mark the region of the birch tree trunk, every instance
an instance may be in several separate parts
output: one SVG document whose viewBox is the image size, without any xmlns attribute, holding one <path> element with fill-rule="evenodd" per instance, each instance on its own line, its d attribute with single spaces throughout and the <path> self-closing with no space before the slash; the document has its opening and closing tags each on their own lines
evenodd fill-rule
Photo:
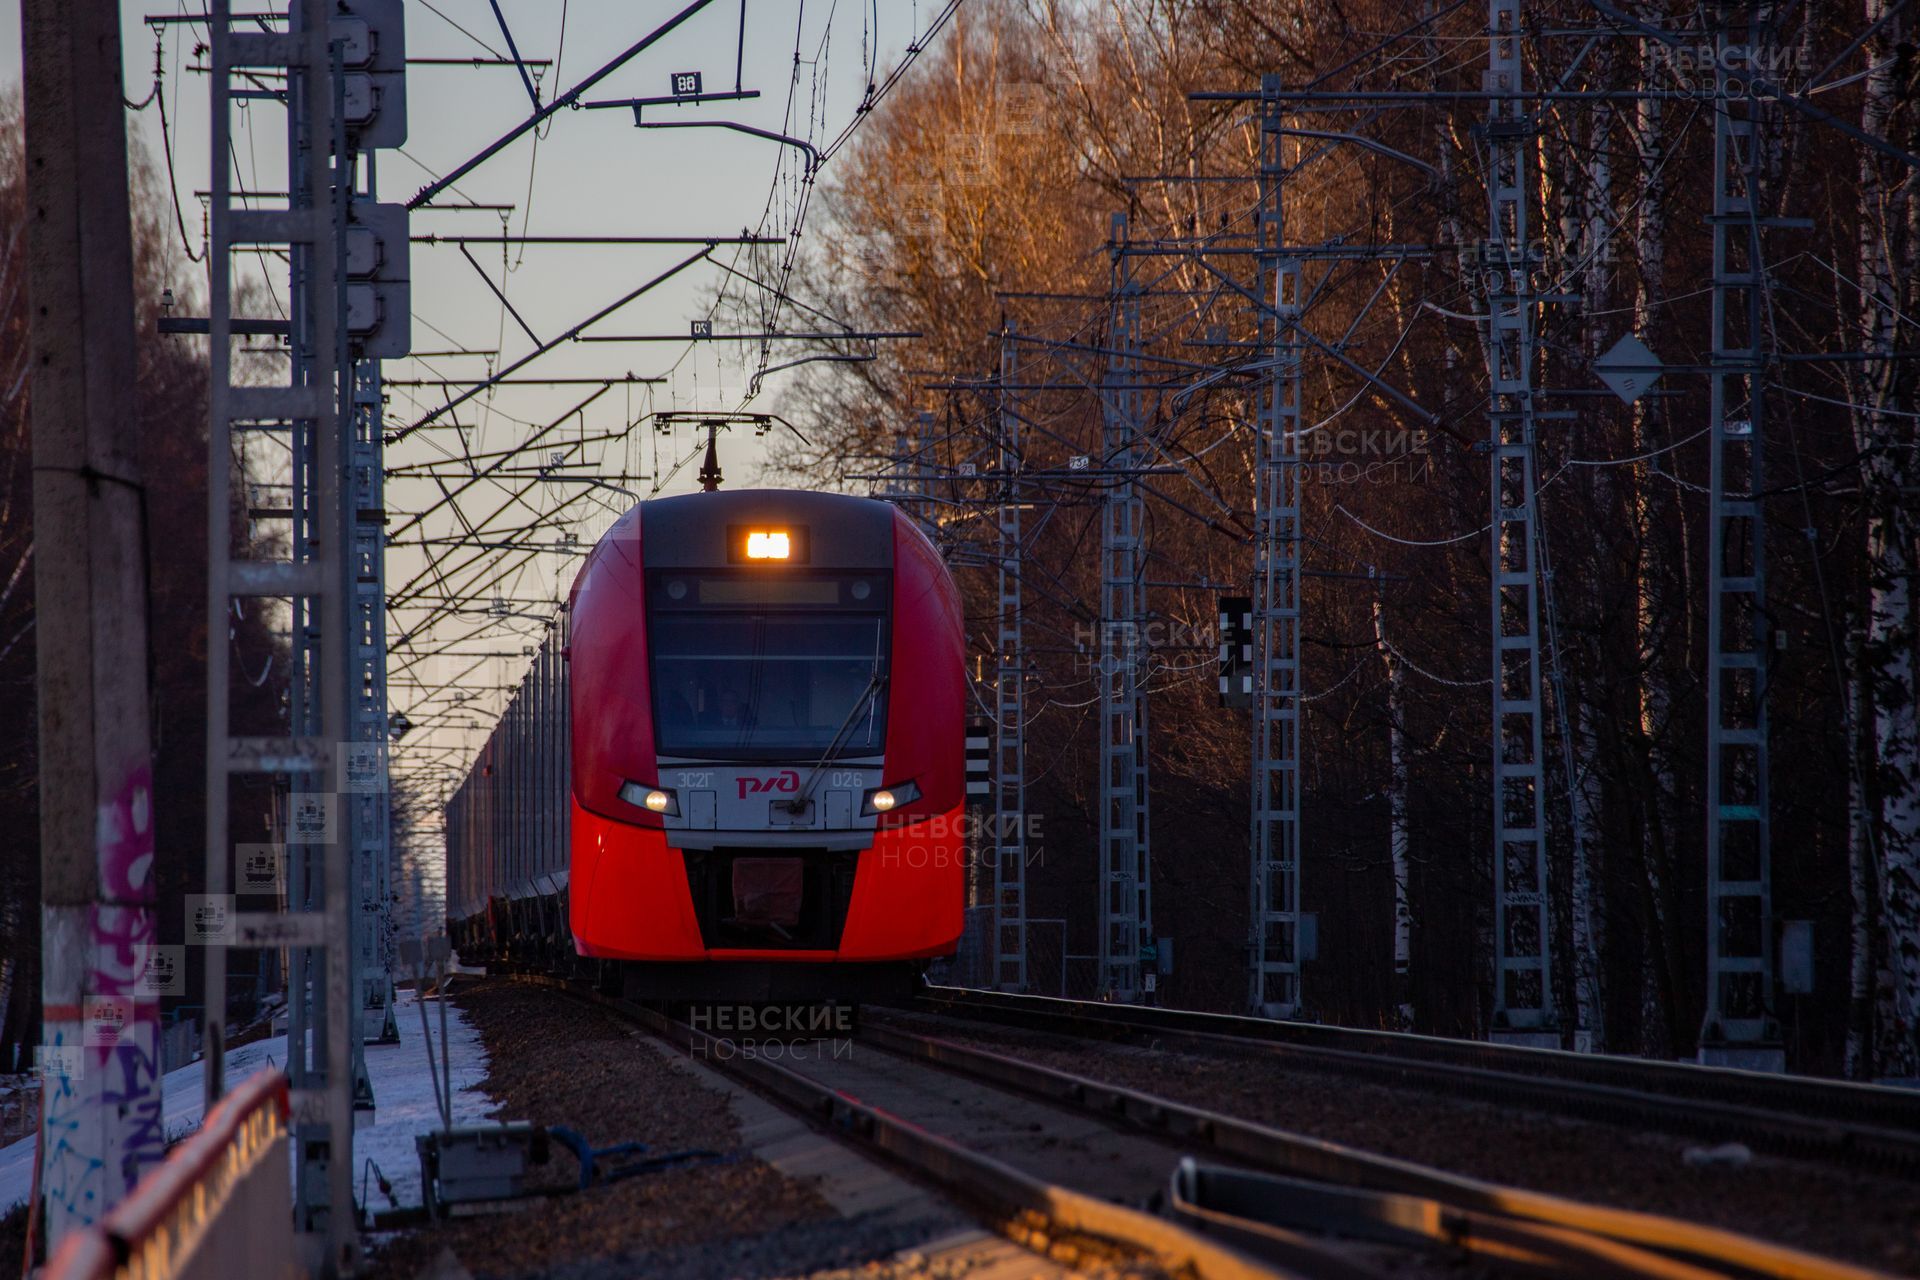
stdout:
<svg viewBox="0 0 1920 1280">
<path fill-rule="evenodd" d="M 16 957 L 9 951 L 0 954 L 0 1052 L 4 1052 L 7 1042 L 7 1032 L 19 967 Z M 0 936 L 16 939 L 20 936 L 20 908 L 18 900 L 10 899 L 0 906 Z M 11 1071 L 14 1064 L 0 1060 L 0 1071 Z"/>
<path fill-rule="evenodd" d="M 1595 895 L 1600 869 L 1603 823 L 1601 753 L 1596 723 L 1604 713 L 1591 696 L 1574 695 L 1574 706 L 1562 708 L 1575 743 L 1566 780 L 1572 809 L 1571 926 L 1574 967 L 1575 1049 L 1586 1052 L 1604 1051 L 1606 1043 L 1604 1008 L 1604 969 L 1600 962 L 1602 916 Z M 1583 177 L 1580 242 L 1583 307 L 1583 354 L 1588 365 L 1600 354 L 1605 338 L 1602 316 L 1610 312 L 1614 289 L 1611 227 L 1615 216 L 1615 188 L 1610 149 L 1615 109 L 1602 102 L 1591 112 Z M 1592 479 L 1595 508 L 1601 520 L 1616 520 L 1621 504 L 1612 469 L 1599 468 Z M 1596 62 L 1597 84 L 1611 84 L 1612 55 L 1604 53 Z M 1595 655 L 1595 670 L 1612 668 L 1606 652 Z M 1598 647 L 1609 646 L 1608 631 L 1596 626 Z M 1615 579 L 1606 586 L 1611 595 Z"/>
<path fill-rule="evenodd" d="M 1878 909 L 1873 822 L 1867 783 L 1872 741 L 1863 718 L 1871 702 L 1863 658 L 1864 636 L 1856 620 L 1848 619 L 1848 661 L 1849 665 L 1847 726 L 1849 763 L 1848 810 L 1849 814 L 1848 857 L 1851 912 L 1850 924 L 1848 1012 L 1843 1071 L 1848 1079 L 1868 1079 L 1873 1074 L 1874 956 Z"/>
<path fill-rule="evenodd" d="M 1872 704 L 1874 781 L 1881 811 L 1872 828 L 1878 854 L 1881 953 L 1875 1004 L 1875 1071 L 1883 1076 L 1920 1076 L 1920 810 L 1919 723 L 1915 701 L 1915 648 L 1920 635 L 1913 580 L 1920 557 L 1914 541 L 1920 529 L 1904 495 L 1915 482 L 1913 373 L 1898 352 L 1918 337 L 1911 322 L 1920 231 L 1920 202 L 1914 201 L 1913 176 L 1864 148 L 1861 161 L 1859 269 L 1863 349 L 1867 355 L 1863 401 L 1853 415 L 1867 518 L 1868 614 L 1862 660 Z M 1909 23 L 1899 19 L 1866 45 L 1869 73 L 1863 94 L 1862 127 L 1875 138 L 1912 128 L 1911 85 L 1896 84 L 1896 75 L 1914 75 L 1908 60 L 1894 55 L 1910 36 Z M 1875 24 L 1888 14 L 1889 0 L 1866 0 L 1865 22 Z"/>
<path fill-rule="evenodd" d="M 1404 665 L 1386 641 L 1382 602 L 1376 597 L 1373 606 L 1373 620 L 1376 639 L 1388 676 L 1389 766 L 1388 798 L 1391 866 L 1394 888 L 1393 967 L 1394 1030 L 1409 1031 L 1415 1026 L 1410 977 L 1412 916 L 1409 891 L 1410 847 L 1409 799 L 1410 768 L 1405 726 L 1405 674 Z"/>
<path fill-rule="evenodd" d="M 1574 709 L 1577 777 L 1569 800 L 1574 809 L 1574 842 L 1571 872 L 1572 939 L 1576 1012 L 1575 1050 L 1583 1052 L 1605 1052 L 1606 1042 L 1600 950 L 1600 916 L 1595 903 L 1595 868 L 1600 818 L 1601 778 L 1595 763 L 1600 756 L 1594 721 L 1598 713 L 1589 701 L 1581 700 Z"/>
<path fill-rule="evenodd" d="M 1635 467 L 1633 509 L 1638 555 L 1635 611 L 1638 652 L 1638 726 L 1645 762 L 1640 821 L 1642 889 L 1645 919 L 1642 964 L 1642 1051 L 1660 1057 L 1671 1052 L 1666 1023 L 1674 996 L 1668 943 L 1665 868 L 1673 827 L 1670 810 L 1677 793 L 1674 767 L 1666 738 L 1672 703 L 1666 652 L 1673 621 L 1665 525 L 1672 515 L 1662 457 L 1653 457 Z M 1659 98 L 1640 98 L 1634 111 L 1639 173 L 1634 233 L 1637 274 L 1634 314 L 1635 332 L 1657 351 L 1658 310 L 1665 302 L 1666 199 L 1667 193 L 1664 104 Z M 1660 447 L 1659 401 L 1644 397 L 1633 406 L 1632 456 L 1643 457 Z M 1644 89 L 1657 85 L 1661 63 L 1655 42 L 1641 41 L 1639 78 Z"/>
<path fill-rule="evenodd" d="M 1473 916 L 1475 946 L 1474 971 L 1488 976 L 1486 1001 L 1476 1001 L 1474 1032 L 1479 1036 L 1488 1030 L 1482 1017 L 1491 1009 L 1499 976 L 1493 963 L 1496 947 L 1492 892 L 1498 872 L 1493 860 L 1501 854 L 1491 848 L 1491 832 L 1474 853 L 1475 885 Z M 1456 199 L 1455 156 L 1464 151 L 1460 137 L 1442 123 L 1435 126 L 1444 204 L 1439 215 L 1445 248 L 1452 252 L 1458 265 L 1458 281 L 1463 289 L 1470 288 L 1473 270 L 1469 256 L 1472 244 Z M 1454 418 L 1457 408 L 1450 397 L 1465 359 L 1456 344 L 1449 340 L 1445 354 L 1448 419 Z M 1488 325 L 1484 315 L 1475 322 L 1478 351 L 1483 365 L 1488 355 Z M 1497 571 L 1498 550 L 1489 567 Z M 1498 733 L 1496 723 L 1488 732 Z M 1489 806 L 1489 828 L 1493 821 Z"/>
</svg>

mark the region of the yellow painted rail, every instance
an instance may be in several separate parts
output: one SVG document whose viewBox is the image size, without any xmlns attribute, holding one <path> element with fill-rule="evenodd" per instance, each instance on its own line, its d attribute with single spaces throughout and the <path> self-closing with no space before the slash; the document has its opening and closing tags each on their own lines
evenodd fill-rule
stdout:
<svg viewBox="0 0 1920 1280">
<path fill-rule="evenodd" d="M 101 1223 L 66 1236 L 44 1272 L 45 1280 L 192 1280 L 245 1276 L 273 1280 L 305 1274 L 296 1259 L 292 1222 L 288 1137 L 289 1091 L 285 1074 L 272 1070 L 252 1076 L 213 1108 L 200 1130 L 174 1148 Z"/>
</svg>

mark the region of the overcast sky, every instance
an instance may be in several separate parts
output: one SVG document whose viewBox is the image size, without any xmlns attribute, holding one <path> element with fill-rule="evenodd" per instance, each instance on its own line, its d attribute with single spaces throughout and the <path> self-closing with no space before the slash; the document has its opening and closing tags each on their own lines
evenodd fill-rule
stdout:
<svg viewBox="0 0 1920 1280">
<path fill-rule="evenodd" d="M 513 206 L 509 213 L 427 209 L 413 214 L 412 234 L 695 236 L 788 231 L 796 204 L 799 151 L 760 138 L 715 129 L 639 130 L 628 109 L 564 110 L 460 180 L 445 202 Z M 672 72 L 701 71 L 708 92 L 743 87 L 759 99 L 656 109 L 663 119 L 727 119 L 825 144 L 851 121 L 870 80 L 878 82 L 945 7 L 943 0 L 718 0 L 586 93 L 585 101 L 668 95 Z M 180 294 L 203 282 L 201 193 L 210 186 L 208 93 L 202 24 L 148 25 L 151 15 L 204 12 L 202 0 L 122 5 L 126 97 L 147 104 L 129 118 L 152 163 L 164 169 L 162 103 L 173 157 L 171 180 L 187 233 L 170 240 L 170 278 Z M 381 199 L 403 201 L 525 119 L 533 107 L 516 67 L 410 66 L 406 147 L 378 153 L 374 170 Z M 620 429 L 653 409 L 732 407 L 745 389 L 748 346 L 675 342 L 566 343 L 522 372 L 587 377 L 626 372 L 671 379 L 660 388 L 616 388 L 591 405 L 570 428 L 586 434 Z M 537 336 L 552 339 L 695 250 L 663 247 L 485 247 L 470 250 Z M 388 379 L 472 376 L 525 355 L 534 345 L 456 248 L 413 246 L 414 351 L 480 350 L 492 356 L 439 355 L 387 363 Z M 519 55 L 533 63 L 542 102 L 572 87 L 682 8 L 686 0 L 500 0 Z M 408 58 L 491 58 L 509 50 L 489 0 L 406 0 Z M 510 447 L 593 392 L 591 386 L 502 388 L 454 414 L 473 453 Z M 498 645 L 506 655 L 462 676 L 466 663 L 429 660 L 411 669 L 431 686 L 456 681 L 475 694 L 475 724 L 487 724 L 525 665 L 520 651 L 544 626 L 532 617 L 508 619 L 462 650 Z M 726 274 L 703 263 L 598 323 L 589 333 L 685 336 Z M 232 113 L 235 186 L 283 191 L 285 111 L 259 102 Z M 660 440 L 642 426 L 628 446 L 588 450 L 605 473 L 665 469 L 695 448 L 690 434 Z M 552 600 L 576 562 L 555 552 L 500 588 L 504 595 Z M 442 429 L 421 432 L 389 452 L 389 466 L 460 456 L 461 437 Z M 17 83 L 20 73 L 19 0 L 0 0 L 0 82 Z M 729 482 L 750 481 L 759 469 L 757 443 L 744 432 L 726 442 Z M 447 708 L 446 694 L 395 686 L 393 703 L 423 721 Z M 412 423 L 440 393 L 392 389 L 389 425 Z M 584 512 L 575 530 L 589 545 L 627 501 L 599 492 L 606 504 Z M 462 516 L 476 520 L 505 503 L 504 488 L 481 484 L 462 501 Z M 403 512 L 438 495 L 427 481 L 390 486 L 389 509 Z M 425 566 L 425 552 L 396 549 L 388 558 L 389 590 Z M 285 0 L 234 0 L 235 12 L 285 11 Z M 557 483 L 531 497 L 539 505 L 579 491 Z M 438 635 L 487 620 L 443 617 Z M 456 715 L 447 744 L 474 745 Z M 684 466 L 668 492 L 692 488 L 694 466 Z M 391 630 L 414 630 L 418 618 L 395 614 Z M 430 530 L 448 534 L 458 527 L 449 511 Z M 150 99 L 158 44 L 162 92 Z M 779 400 L 778 374 L 761 403 Z M 283 276 L 268 306 L 284 305 Z"/>
<path fill-rule="evenodd" d="M 797 153 L 762 139 L 716 130 L 638 130 L 626 109 L 558 112 L 540 139 L 522 138 L 459 183 L 447 201 L 513 205 L 508 230 L 543 235 L 709 235 L 786 221 Z M 744 47 L 743 87 L 763 94 L 758 100 L 659 110 L 665 119 L 728 119 L 820 140 L 835 135 L 853 115 L 876 59 L 884 70 L 941 6 L 924 0 L 842 4 L 790 0 L 719 0 L 587 93 L 587 101 L 665 95 L 672 71 L 700 70 L 708 90 L 733 89 L 737 53 Z M 409 143 L 397 153 L 379 152 L 376 169 L 381 198 L 402 201 L 524 119 L 532 105 L 515 68 L 414 66 L 409 75 Z M 541 338 L 563 331 L 689 252 L 663 248 L 515 248 L 504 267 L 499 246 L 472 249 Z M 520 54 L 552 64 L 535 70 L 543 100 L 578 82 L 682 7 L 682 0 L 501 0 Z M 470 348 L 517 358 L 532 345 L 455 249 L 415 246 L 415 350 Z M 690 355 L 685 344 L 578 344 L 555 350 L 529 374 L 673 373 L 674 385 L 655 395 L 657 407 L 712 406 L 717 388 L 736 389 L 746 380 L 740 363 L 717 345 Z M 160 50 L 177 188 L 193 250 L 200 250 L 202 192 L 208 187 L 207 77 L 190 72 L 205 26 L 167 26 Z M 409 58 L 458 58 L 505 54 L 508 46 L 488 0 L 408 0 L 406 32 Z M 595 333 L 683 334 L 723 272 L 705 267 L 691 270 L 597 326 Z M 276 190 L 284 186 L 281 110 L 258 104 L 234 113 L 236 181 Z M 148 16 L 202 11 L 198 0 L 122 5 L 127 94 L 140 101 L 153 84 L 156 40 Z M 413 233 L 500 234 L 499 214 L 448 210 L 416 212 Z M 501 391 L 494 409 L 530 420 L 573 403 L 563 391 Z M 0 0 L 0 80 L 18 81 L 20 56 L 18 0 Z M 443 357 L 390 366 L 389 377 L 465 375 L 479 359 Z M 155 163 L 164 155 L 156 103 L 133 117 Z M 498 447 L 489 410 L 475 406 L 476 447 Z M 174 264 L 183 277 L 202 270 L 179 253 Z M 392 415 L 405 420 L 408 405 L 396 394 Z M 279 7 L 241 0 L 236 12 Z"/>
</svg>

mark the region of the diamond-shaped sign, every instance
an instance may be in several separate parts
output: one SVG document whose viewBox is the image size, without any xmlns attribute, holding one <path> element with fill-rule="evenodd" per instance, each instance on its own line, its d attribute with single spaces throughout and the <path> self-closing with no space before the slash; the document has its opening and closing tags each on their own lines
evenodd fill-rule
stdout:
<svg viewBox="0 0 1920 1280">
<path fill-rule="evenodd" d="M 1623 402 L 1630 405 L 1656 385 L 1660 378 L 1662 367 L 1659 360 L 1637 336 L 1629 333 L 1593 362 L 1596 374 Z"/>
</svg>

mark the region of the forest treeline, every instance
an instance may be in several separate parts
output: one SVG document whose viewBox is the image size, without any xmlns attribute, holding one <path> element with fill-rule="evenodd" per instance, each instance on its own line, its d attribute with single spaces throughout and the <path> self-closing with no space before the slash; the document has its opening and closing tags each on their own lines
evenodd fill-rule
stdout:
<svg viewBox="0 0 1920 1280">
<path fill-rule="evenodd" d="M 859 329 L 923 335 L 814 369 L 797 391 L 811 444 L 787 442 L 791 474 L 901 492 L 911 481 L 877 479 L 901 456 L 932 479 L 928 508 L 962 566 L 992 547 L 996 424 L 1011 395 L 1023 426 L 1022 469 L 1063 473 L 1076 455 L 1102 458 L 1098 384 L 1121 271 L 1143 289 L 1142 333 L 1167 390 L 1147 393 L 1149 600 L 1158 638 L 1150 668 L 1154 932 L 1177 943 L 1167 1001 L 1231 1009 L 1246 1000 L 1250 717 L 1217 706 L 1213 644 L 1218 596 L 1250 594 L 1257 344 L 1251 243 L 1260 104 L 1193 94 L 1283 85 L 1435 95 L 1288 114 L 1283 193 L 1288 244 L 1393 249 L 1307 263 L 1302 287 L 1305 615 L 1304 906 L 1319 915 L 1319 955 L 1304 974 L 1308 1009 L 1331 1021 L 1475 1034 L 1489 1023 L 1492 913 L 1487 364 L 1474 247 L 1486 238 L 1483 7 L 1253 0 L 977 0 L 830 169 L 792 294 Z M 1527 81 L 1587 95 L 1539 103 L 1528 147 L 1541 294 L 1538 468 L 1548 579 L 1547 748 L 1556 1001 L 1564 1025 L 1615 1051 L 1684 1056 L 1694 1049 L 1704 1007 L 1706 578 L 1713 114 L 1709 9 L 1652 2 L 1632 9 L 1671 43 L 1608 21 L 1599 5 L 1525 3 Z M 1920 1076 L 1920 785 L 1915 762 L 1916 315 L 1920 212 L 1913 167 L 1778 102 L 1756 136 L 1755 216 L 1789 221 L 1765 230 L 1765 518 L 1774 916 L 1813 924 L 1815 993 L 1775 1002 L 1795 1065 L 1853 1075 Z M 1032 938 L 1036 985 L 1087 989 L 1094 938 L 1099 484 L 1053 480 L 1031 491 L 1025 568 L 1031 892 Z M 1910 155 L 1920 151 L 1914 18 L 1863 2 L 1778 7 L 1766 66 L 1831 117 Z M 1629 407 L 1600 383 L 1594 359 L 1634 333 L 1666 367 L 1658 386 Z M 991 574 L 963 567 L 973 654 L 991 672 L 995 609 Z M 1113 214 L 1132 243 L 1205 239 L 1213 252 L 1115 257 Z M 1019 353 L 1012 393 L 998 390 L 1004 346 Z"/>
</svg>

